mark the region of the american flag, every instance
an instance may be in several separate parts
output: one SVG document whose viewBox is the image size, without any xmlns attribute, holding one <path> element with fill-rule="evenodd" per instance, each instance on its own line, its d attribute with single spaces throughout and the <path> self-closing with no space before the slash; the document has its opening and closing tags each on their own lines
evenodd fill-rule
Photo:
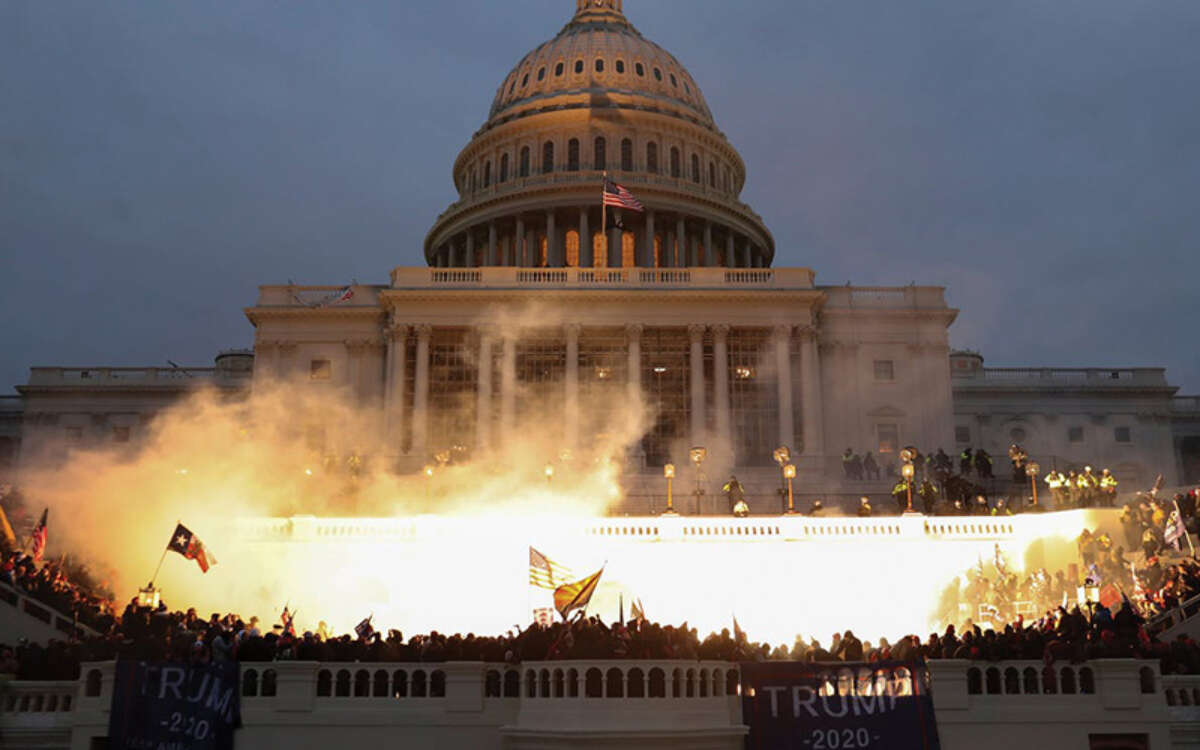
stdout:
<svg viewBox="0 0 1200 750">
<path fill-rule="evenodd" d="M 628 189 L 606 178 L 604 183 L 603 204 L 607 206 L 612 206 L 618 208 L 625 208 L 637 212 L 644 212 L 644 206 Z"/>
<path fill-rule="evenodd" d="M 530 561 L 529 568 L 529 582 L 531 586 L 553 590 L 574 577 L 569 569 L 551 560 L 531 546 L 529 550 Z"/>
</svg>

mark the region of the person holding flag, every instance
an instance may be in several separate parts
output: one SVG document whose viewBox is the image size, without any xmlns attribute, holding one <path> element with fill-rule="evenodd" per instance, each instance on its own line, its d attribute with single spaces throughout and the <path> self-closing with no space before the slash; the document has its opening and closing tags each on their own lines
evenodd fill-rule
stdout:
<svg viewBox="0 0 1200 750">
<path fill-rule="evenodd" d="M 176 552 L 187 559 L 196 561 L 203 573 L 207 573 L 210 567 L 217 563 L 216 559 L 195 534 L 179 522 L 166 549 Z"/>
</svg>

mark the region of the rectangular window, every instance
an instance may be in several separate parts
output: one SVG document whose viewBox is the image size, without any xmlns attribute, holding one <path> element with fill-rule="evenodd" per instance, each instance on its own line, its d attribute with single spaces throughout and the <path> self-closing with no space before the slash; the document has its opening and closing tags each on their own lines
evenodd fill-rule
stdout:
<svg viewBox="0 0 1200 750">
<path fill-rule="evenodd" d="M 895 424 L 881 424 L 877 426 L 878 444 L 878 453 L 883 454 L 888 454 L 895 453 L 898 449 L 899 438 L 898 433 L 898 426 Z"/>
<path fill-rule="evenodd" d="M 1072 443 L 1078 443 L 1083 442 L 1083 428 L 1079 426 L 1068 428 L 1068 441 Z"/>
<path fill-rule="evenodd" d="M 1116 443 L 1132 443 L 1131 428 L 1127 427 L 1116 427 L 1114 431 L 1114 435 Z"/>
<path fill-rule="evenodd" d="M 129 442 L 130 438 L 130 427 L 126 426 L 114 426 L 112 436 L 114 442 L 123 443 Z"/>
<path fill-rule="evenodd" d="M 1150 746 L 1148 735 L 1144 734 L 1089 734 L 1089 750 L 1149 750 Z"/>
<path fill-rule="evenodd" d="M 878 381 L 894 381 L 894 362 L 891 360 L 874 360 L 874 378 Z"/>
<path fill-rule="evenodd" d="M 327 359 L 313 359 L 310 363 L 310 379 L 316 381 L 329 381 L 332 377 L 332 368 L 331 361 Z"/>
<path fill-rule="evenodd" d="M 960 426 L 955 426 L 955 439 L 957 443 L 964 444 L 968 444 L 971 442 L 970 429 L 968 426 Z"/>
</svg>

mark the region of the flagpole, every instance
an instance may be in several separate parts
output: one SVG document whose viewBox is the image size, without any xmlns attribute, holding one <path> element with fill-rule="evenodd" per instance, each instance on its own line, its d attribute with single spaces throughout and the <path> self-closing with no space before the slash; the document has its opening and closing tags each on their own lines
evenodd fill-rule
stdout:
<svg viewBox="0 0 1200 750">
<path fill-rule="evenodd" d="M 170 549 L 170 544 L 174 537 L 174 531 L 173 529 L 171 539 L 165 547 L 151 579 L 147 587 L 151 589 L 154 587 L 154 583 L 165 559 L 167 553 Z M 181 523 L 177 518 L 177 528 Z"/>
<path fill-rule="evenodd" d="M 602 182 L 602 212 L 601 229 L 604 240 L 603 247 L 604 245 L 605 258 L 604 267 L 607 267 L 607 262 L 609 255 L 609 250 L 608 246 L 609 240 L 609 236 L 606 219 L 606 203 L 605 199 L 607 190 L 607 170 L 602 173 L 603 177 Z M 593 263 L 595 266 L 595 259 L 593 257 Z"/>
</svg>

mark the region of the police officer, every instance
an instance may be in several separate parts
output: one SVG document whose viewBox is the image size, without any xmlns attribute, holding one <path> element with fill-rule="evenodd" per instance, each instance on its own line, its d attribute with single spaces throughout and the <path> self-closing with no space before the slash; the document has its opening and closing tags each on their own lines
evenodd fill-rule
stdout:
<svg viewBox="0 0 1200 750">
<path fill-rule="evenodd" d="M 860 517 L 869 517 L 872 515 L 873 511 L 867 496 L 862 496 L 860 499 L 860 506 L 858 507 L 857 514 Z"/>
<path fill-rule="evenodd" d="M 730 512 L 736 514 L 736 508 L 739 503 L 745 506 L 745 496 L 744 489 L 738 480 L 735 475 L 731 475 L 728 481 L 723 485 L 722 490 L 726 494 Z"/>
<path fill-rule="evenodd" d="M 903 513 L 907 509 L 909 486 L 906 480 L 902 478 L 892 487 L 891 493 L 897 505 L 899 513 Z"/>
<path fill-rule="evenodd" d="M 1118 480 L 1113 476 L 1108 468 L 1104 468 L 1099 479 L 1100 503 L 1103 507 L 1115 507 L 1117 492 Z"/>
<path fill-rule="evenodd" d="M 974 459 L 971 448 L 967 447 L 961 452 L 959 466 L 961 475 L 965 477 L 970 475 L 974 464 Z"/>
<path fill-rule="evenodd" d="M 993 478 L 992 463 L 992 459 L 986 450 L 981 448 L 975 451 L 974 462 L 974 466 L 980 478 L 989 480 Z"/>
<path fill-rule="evenodd" d="M 938 488 L 927 478 L 921 482 L 917 493 L 922 501 L 925 514 L 932 515 L 935 507 L 938 495 Z"/>
</svg>

